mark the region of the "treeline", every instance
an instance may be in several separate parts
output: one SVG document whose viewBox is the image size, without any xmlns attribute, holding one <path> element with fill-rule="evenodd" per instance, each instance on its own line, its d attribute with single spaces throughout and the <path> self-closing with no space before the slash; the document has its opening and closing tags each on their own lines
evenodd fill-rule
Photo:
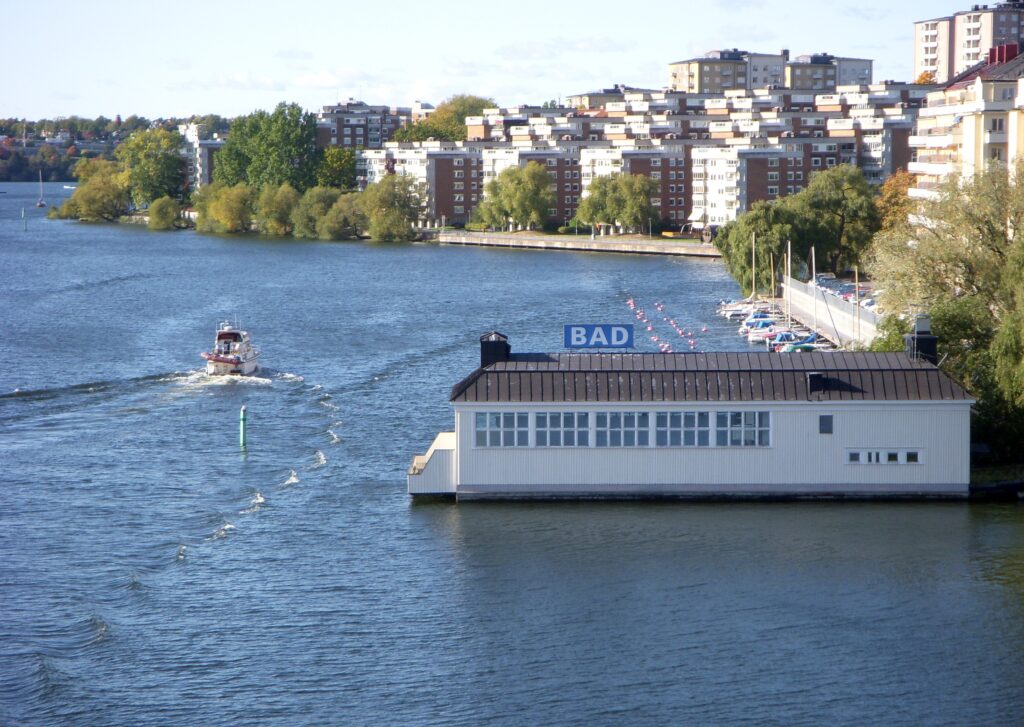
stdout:
<svg viewBox="0 0 1024 727">
<path fill-rule="evenodd" d="M 44 144 L 32 150 L 34 154 L 28 154 L 23 150 L 0 146 L 0 182 L 37 182 L 41 171 L 43 181 L 54 182 L 69 181 L 73 180 L 73 169 L 77 162 L 87 154 L 83 154 L 73 145 L 63 151 L 49 144 Z"/>
<path fill-rule="evenodd" d="M 496 104 L 493 99 L 467 94 L 459 94 L 445 100 L 426 118 L 415 123 L 396 130 L 391 140 L 405 142 L 424 141 L 431 139 L 442 141 L 456 141 L 465 140 L 467 135 L 465 121 L 468 116 L 480 116 L 485 108 L 494 108 Z"/>
<path fill-rule="evenodd" d="M 74 116 L 34 120 L 8 118 L 0 120 L 0 136 L 8 136 L 15 140 L 51 137 L 62 132 L 67 133 L 72 141 L 102 141 L 127 137 L 137 131 L 159 128 L 175 130 L 180 123 L 198 123 L 204 127 L 203 135 L 207 138 L 214 133 L 226 132 L 231 120 L 216 114 L 151 119 L 133 114 L 124 119 L 118 115 L 111 119 L 101 115 L 95 118 Z"/>
<path fill-rule="evenodd" d="M 342 240 L 368 237 L 380 241 L 402 241 L 414 239 L 414 225 L 424 211 L 425 190 L 408 176 L 390 174 L 378 183 L 369 185 L 364 192 L 344 191 L 333 187 L 315 186 L 300 194 L 288 181 L 278 186 L 266 185 L 261 190 L 242 183 L 231 186 L 219 182 L 203 187 L 195 196 L 196 227 L 199 231 L 218 233 L 240 233 L 254 231 L 273 236 L 328 240 Z M 162 219 L 155 223 L 151 214 L 150 227 L 168 229 L 178 223 Z"/>
</svg>

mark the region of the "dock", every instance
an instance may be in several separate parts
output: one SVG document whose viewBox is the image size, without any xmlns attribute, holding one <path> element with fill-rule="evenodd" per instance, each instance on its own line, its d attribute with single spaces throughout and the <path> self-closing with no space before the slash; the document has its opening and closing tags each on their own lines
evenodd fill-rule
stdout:
<svg viewBox="0 0 1024 727">
<path fill-rule="evenodd" d="M 722 255 L 713 245 L 694 240 L 685 240 L 669 238 L 654 238 L 610 236 L 568 235 L 536 235 L 522 234 L 476 233 L 457 231 L 439 232 L 434 239 L 443 244 L 528 249 L 539 249 L 563 251 L 681 256 L 719 259 Z"/>
</svg>

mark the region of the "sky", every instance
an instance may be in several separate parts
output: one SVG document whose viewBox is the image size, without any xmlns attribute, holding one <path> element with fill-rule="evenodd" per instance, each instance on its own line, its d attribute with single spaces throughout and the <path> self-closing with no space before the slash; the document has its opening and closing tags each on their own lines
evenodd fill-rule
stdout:
<svg viewBox="0 0 1024 727">
<path fill-rule="evenodd" d="M 875 79 L 912 80 L 913 22 L 968 9 L 971 3 L 942 0 L 698 0 L 556 2 L 540 0 L 471 3 L 446 0 L 304 0 L 295 3 L 261 0 L 177 0 L 173 3 L 48 0 L 43 14 L 33 3 L 4 4 L 4 54 L 8 61 L 0 65 L 0 118 L 137 115 L 154 118 L 214 113 L 230 117 L 272 107 L 283 100 L 312 110 L 354 97 L 372 104 L 407 106 L 418 100 L 435 104 L 459 92 L 493 98 L 500 106 L 537 103 L 620 84 L 661 89 L 668 84 L 668 64 L 724 47 L 771 53 L 787 47 L 793 55 L 816 52 L 875 59 Z"/>
</svg>

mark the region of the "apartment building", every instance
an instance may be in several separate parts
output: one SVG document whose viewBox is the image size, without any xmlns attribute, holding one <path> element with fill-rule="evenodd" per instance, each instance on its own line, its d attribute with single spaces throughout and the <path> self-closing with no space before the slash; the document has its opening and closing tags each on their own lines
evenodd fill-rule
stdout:
<svg viewBox="0 0 1024 727">
<path fill-rule="evenodd" d="M 408 108 L 394 108 L 383 105 L 370 105 L 350 98 L 347 103 L 324 106 L 317 116 L 317 147 L 339 146 L 345 148 L 377 149 L 390 139 L 395 130 L 412 122 L 413 118 L 413 110 Z M 421 114 L 427 111 L 421 103 L 417 108 L 417 112 Z"/>
<path fill-rule="evenodd" d="M 669 65 L 670 81 L 669 86 L 671 90 L 689 93 L 720 94 L 728 90 L 758 88 L 783 85 L 785 76 L 784 68 L 789 59 L 789 51 L 784 49 L 778 54 L 753 53 L 735 48 L 727 50 L 713 50 L 700 57 L 673 63 Z"/>
<path fill-rule="evenodd" d="M 846 58 L 836 57 L 826 53 L 800 55 L 785 65 L 785 87 L 795 90 L 810 90 L 819 92 L 845 86 L 873 83 L 873 61 L 869 59 Z"/>
<path fill-rule="evenodd" d="M 725 224 L 759 200 L 772 200 L 801 191 L 816 171 L 841 164 L 859 165 L 870 181 L 879 183 L 910 162 L 909 141 L 919 109 L 932 86 L 889 83 L 842 86 L 825 94 L 787 89 L 734 89 L 719 95 L 633 91 L 599 107 L 582 109 L 529 107 L 492 108 L 466 120 L 468 142 L 385 143 L 384 148 L 360 153 L 370 183 L 389 173 L 412 174 L 430 190 L 428 219 L 464 223 L 485 193 L 485 184 L 511 166 L 523 166 L 534 160 L 550 172 L 556 201 L 549 211 L 549 222 L 562 224 L 573 217 L 594 178 L 615 173 L 642 174 L 658 183 L 652 202 L 663 225 L 701 227 Z"/>
<path fill-rule="evenodd" d="M 215 159 L 215 155 L 224 146 L 225 141 L 219 138 L 203 139 L 205 129 L 202 124 L 188 123 L 178 125 L 178 131 L 184 142 L 180 153 L 185 158 L 186 170 L 186 192 L 194 191 L 212 182 Z"/>
<path fill-rule="evenodd" d="M 1018 157 L 1024 149 L 1021 145 L 1020 100 L 1021 78 L 1024 74 L 1024 58 L 1015 44 L 990 49 L 985 62 L 953 79 L 953 83 L 928 95 L 926 106 L 920 110 L 914 133 L 909 140 L 912 157 L 908 170 L 916 176 L 915 187 L 910 190 L 910 195 L 917 198 L 933 198 L 937 196 L 937 189 L 948 175 L 955 174 L 970 177 L 992 163 L 1006 163 Z"/>
<path fill-rule="evenodd" d="M 919 21 L 914 24 L 914 74 L 933 73 L 937 83 L 945 83 L 985 59 L 990 49 L 995 47 L 1024 41 L 1024 1 L 1014 0 L 987 5 L 972 5 L 970 9 L 948 16 Z"/>
</svg>

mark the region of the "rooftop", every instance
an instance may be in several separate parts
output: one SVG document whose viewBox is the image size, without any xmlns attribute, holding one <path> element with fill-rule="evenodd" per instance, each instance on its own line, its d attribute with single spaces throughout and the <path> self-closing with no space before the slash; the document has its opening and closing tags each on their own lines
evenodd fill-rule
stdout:
<svg viewBox="0 0 1024 727">
<path fill-rule="evenodd" d="M 451 402 L 510 402 L 533 403 L 557 402 L 840 401 L 922 401 L 972 400 L 970 395 L 930 363 L 898 353 L 838 352 L 779 355 L 767 353 L 642 353 L 518 353 L 480 368 L 452 388 Z"/>
</svg>

